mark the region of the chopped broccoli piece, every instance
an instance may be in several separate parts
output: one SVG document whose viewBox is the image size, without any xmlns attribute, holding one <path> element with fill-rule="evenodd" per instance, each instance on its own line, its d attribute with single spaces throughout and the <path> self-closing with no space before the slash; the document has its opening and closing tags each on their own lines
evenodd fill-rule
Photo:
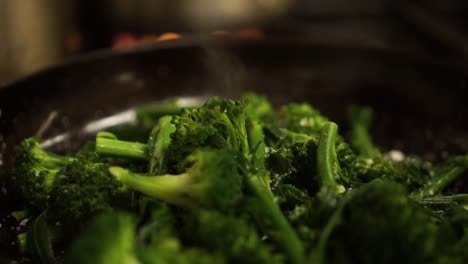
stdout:
<svg viewBox="0 0 468 264">
<path fill-rule="evenodd" d="M 242 197 L 242 185 L 243 179 L 239 172 L 240 166 L 234 153 L 224 150 L 204 149 L 206 150 L 198 150 L 188 156 L 184 162 L 190 166 L 185 172 L 179 175 L 163 175 L 150 177 L 133 173 L 123 168 L 117 167 L 111 167 L 110 172 L 115 178 L 125 186 L 149 196 L 154 197 L 179 206 L 188 207 L 204 206 L 217 208 L 221 210 L 231 210 L 239 201 Z"/>
<path fill-rule="evenodd" d="M 131 199 L 126 197 L 130 197 L 130 194 L 123 185 L 110 175 L 109 170 L 109 165 L 104 163 L 98 162 L 96 155 L 90 155 L 86 156 L 79 156 L 73 161 L 69 163 L 64 172 L 65 176 L 58 179 L 51 191 L 49 205 L 49 211 L 48 216 L 52 222 L 59 222 L 67 227 L 77 229 L 77 223 L 86 223 L 86 220 L 103 211 L 110 210 L 115 207 L 125 208 L 130 207 Z"/>
<path fill-rule="evenodd" d="M 325 116 L 321 115 L 319 111 L 315 109 L 310 105 L 305 103 L 291 103 L 286 105 L 281 108 L 281 115 L 285 124 L 284 125 L 287 129 L 297 133 L 314 134 L 319 132 L 323 124 L 329 120 Z"/>
<path fill-rule="evenodd" d="M 141 263 L 138 259 L 135 250 L 135 238 L 134 234 L 136 227 L 135 221 L 131 215 L 121 212 L 111 212 L 98 215 L 81 235 L 75 240 L 66 254 L 64 263 L 68 264 L 77 263 L 94 263 L 98 264 L 105 263 L 114 263 L 137 264 Z"/>
<path fill-rule="evenodd" d="M 247 156 L 250 154 L 245 123 L 245 104 L 240 101 L 224 100 L 214 97 L 206 102 L 202 107 L 195 109 L 183 111 L 183 114 L 173 117 L 173 123 L 176 127 L 176 131 L 171 136 L 172 142 L 168 147 L 166 156 L 168 165 L 173 173 L 180 173 L 186 169 L 181 162 L 189 155 L 197 149 L 208 147 L 218 149 L 224 149 L 228 148 L 239 152 Z"/>
<path fill-rule="evenodd" d="M 191 214 L 188 218 L 190 219 L 185 227 L 185 233 L 186 239 L 192 246 L 200 246 L 216 252 L 220 252 L 224 256 L 225 256 L 233 263 L 283 263 L 281 256 L 273 253 L 272 248 L 267 245 L 260 237 L 255 228 L 245 219 L 241 217 L 226 215 L 215 211 L 199 210 Z"/>
<path fill-rule="evenodd" d="M 245 111 L 248 118 L 254 121 L 256 121 L 271 127 L 275 128 L 279 126 L 274 109 L 270 103 L 265 97 L 261 96 L 251 93 L 245 93 L 242 98 L 246 103 L 246 109 Z"/>
<path fill-rule="evenodd" d="M 351 125 L 352 131 L 352 140 L 351 138 L 352 145 L 358 152 L 361 156 L 368 158 L 372 158 L 378 153 L 375 147 L 371 137 L 369 133 L 369 130 L 373 120 L 373 112 L 371 108 L 365 107 L 360 107 L 353 105 L 348 109 L 348 114 Z"/>
<path fill-rule="evenodd" d="M 19 148 L 13 171 L 12 178 L 22 197 L 26 200 L 31 211 L 40 212 L 47 209 L 50 192 L 58 176 L 63 175 L 63 170 L 66 165 L 72 158 L 61 156 L 47 152 L 40 148 L 38 138 L 32 137 L 22 141 Z"/>
</svg>

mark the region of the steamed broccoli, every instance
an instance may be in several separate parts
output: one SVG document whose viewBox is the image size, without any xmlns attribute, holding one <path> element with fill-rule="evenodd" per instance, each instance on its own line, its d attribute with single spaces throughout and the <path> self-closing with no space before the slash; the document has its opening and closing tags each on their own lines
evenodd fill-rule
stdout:
<svg viewBox="0 0 468 264">
<path fill-rule="evenodd" d="M 180 115 L 174 117 L 173 123 L 176 127 L 175 132 L 171 135 L 172 143 L 169 145 L 166 153 L 167 163 L 174 173 L 180 173 L 184 171 L 185 167 L 180 162 L 197 149 L 208 147 L 218 149 L 232 149 L 241 153 L 247 157 L 250 153 L 245 124 L 245 105 L 242 101 L 224 100 L 215 97 L 210 99 L 200 108 L 185 111 Z"/>
<path fill-rule="evenodd" d="M 61 156 L 47 152 L 40 148 L 38 138 L 32 137 L 22 141 L 19 148 L 13 171 L 12 178 L 16 187 L 29 206 L 30 210 L 37 212 L 41 212 L 47 208 L 50 192 L 57 178 L 61 175 L 63 175 L 63 171 L 66 165 L 72 158 Z"/>
<path fill-rule="evenodd" d="M 277 118 L 273 107 L 267 99 L 267 98 L 252 93 L 248 93 L 243 95 L 242 99 L 246 102 L 246 110 L 245 108 L 246 116 L 251 120 L 259 122 L 265 125 L 270 127 L 275 128 L 279 126 Z"/>
<path fill-rule="evenodd" d="M 96 263 L 94 264 L 109 263 L 136 264 L 142 263 L 138 259 L 135 252 L 135 238 L 134 234 L 136 227 L 135 219 L 129 214 L 121 212 L 116 212 L 112 213 L 107 213 L 97 216 L 81 235 L 74 242 L 66 255 L 64 263 L 68 264 L 77 263 Z"/>
<path fill-rule="evenodd" d="M 323 124 L 329 120 L 324 116 L 317 110 L 310 105 L 306 103 L 292 103 L 285 105 L 281 108 L 281 112 L 282 120 L 284 123 L 284 127 L 291 131 L 299 133 L 312 134 L 317 133 L 321 128 Z"/>
<path fill-rule="evenodd" d="M 48 263 L 60 262 L 65 254 L 65 263 L 128 263 L 132 264 L 245 263 L 427 263 L 466 263 L 468 259 L 468 195 L 455 190 L 456 181 L 468 168 L 468 156 L 451 157 L 441 164 L 433 164 L 413 155 L 395 155 L 391 152 L 386 153 L 374 144 L 369 131 L 373 116 L 371 109 L 353 106 L 348 113 L 352 134 L 351 143 L 338 134 L 338 126 L 308 104 L 291 103 L 283 106 L 277 114 L 265 97 L 247 93 L 238 101 L 213 97 L 200 106 L 187 108 L 171 103 L 136 109 L 137 121 L 132 127 L 99 132 L 95 141 L 87 144 L 75 154 L 68 156 L 51 154 L 40 148 L 38 138 L 27 138 L 20 146 L 13 173 L 13 181 L 27 205 L 15 215 L 24 224 L 29 219 L 27 233 L 18 234 L 22 250 L 36 261 Z M 110 131 L 122 132 L 120 139 Z"/>
<path fill-rule="evenodd" d="M 276 202 L 275 203 L 273 193 L 264 185 L 262 178 L 256 175 L 248 175 L 246 184 L 250 194 L 246 199 L 245 203 L 248 211 L 260 227 L 260 229 L 270 236 L 273 241 L 278 244 L 288 257 L 292 263 L 303 263 L 304 259 L 304 247 L 297 234 L 289 223 Z"/>
<path fill-rule="evenodd" d="M 84 156 L 79 156 L 67 165 L 63 173 L 65 177 L 59 177 L 50 194 L 48 218 L 53 222 L 59 222 L 64 225 L 75 229 L 79 226 L 75 223 L 84 223 L 91 217 L 102 211 L 110 210 L 115 207 L 126 208 L 131 206 L 131 195 L 122 184 L 109 174 L 109 164 L 99 162 L 97 155 L 90 155 Z"/>
<path fill-rule="evenodd" d="M 221 210 L 231 210 L 239 201 L 242 197 L 242 187 L 243 179 L 239 172 L 238 158 L 233 153 L 226 150 L 202 149 L 196 151 L 187 157 L 184 162 L 188 168 L 184 173 L 177 175 L 163 175 L 150 177 L 133 173 L 123 168 L 117 167 L 111 167 L 110 172 L 115 178 L 125 186 L 149 196 L 161 199 L 167 202 L 184 207 L 189 207 L 204 206 L 217 208 Z"/>
<path fill-rule="evenodd" d="M 254 226 L 247 221 L 249 220 L 238 216 L 231 216 L 214 211 L 204 210 L 191 212 L 191 214 L 185 218 L 189 219 L 184 229 L 185 240 L 193 246 L 200 246 L 219 253 L 229 259 L 229 263 L 282 263 L 284 261 L 280 255 L 274 254 L 272 249 L 266 242 L 262 240 Z"/>
<path fill-rule="evenodd" d="M 404 261 L 410 263 L 421 263 L 430 262 L 445 250 L 439 239 L 439 230 L 435 219 L 423 209 L 409 199 L 404 188 L 400 185 L 379 180 L 375 180 L 352 192 L 351 200 L 345 204 L 338 224 L 330 234 L 326 252 L 327 263 L 338 263 L 345 258 L 347 262 L 366 263 L 394 263 Z"/>
<path fill-rule="evenodd" d="M 361 107 L 353 105 L 348 110 L 348 116 L 350 121 L 352 132 L 352 140 L 351 138 L 352 145 L 358 152 L 361 155 L 366 158 L 371 158 L 378 154 L 371 137 L 369 133 L 369 130 L 373 120 L 373 113 L 371 109 L 367 107 Z"/>
</svg>

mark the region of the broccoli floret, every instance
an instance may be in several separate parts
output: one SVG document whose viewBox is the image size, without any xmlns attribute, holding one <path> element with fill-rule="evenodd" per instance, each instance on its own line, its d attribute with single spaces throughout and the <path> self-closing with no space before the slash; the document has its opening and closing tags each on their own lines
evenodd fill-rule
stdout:
<svg viewBox="0 0 468 264">
<path fill-rule="evenodd" d="M 172 170 L 173 173 L 179 173 L 185 170 L 184 166 L 180 162 L 197 149 L 207 147 L 218 149 L 230 148 L 243 154 L 247 157 L 250 154 L 245 123 L 245 105 L 242 101 L 224 100 L 214 97 L 206 102 L 201 108 L 183 111 L 183 114 L 173 117 L 173 123 L 176 127 L 176 131 L 171 136 L 172 142 L 168 147 L 166 156 L 168 165 Z"/>
<path fill-rule="evenodd" d="M 86 229 L 74 242 L 66 254 L 64 263 L 68 264 L 77 263 L 115 263 L 136 264 L 140 263 L 135 252 L 135 238 L 134 234 L 136 227 L 135 221 L 131 215 L 121 212 L 109 212 L 97 216 L 89 225 Z"/>
<path fill-rule="evenodd" d="M 31 211 L 36 212 L 41 212 L 47 208 L 50 192 L 58 176 L 63 174 L 64 168 L 71 158 L 49 153 L 40 148 L 38 138 L 33 137 L 25 139 L 21 142 L 15 162 L 12 175 L 12 179 Z"/>
<path fill-rule="evenodd" d="M 246 103 L 246 109 L 245 111 L 248 118 L 252 120 L 256 121 L 273 128 L 277 128 L 279 126 L 274 109 L 270 103 L 265 97 L 251 93 L 245 93 L 242 98 Z"/>
<path fill-rule="evenodd" d="M 149 218 L 144 220 L 145 224 L 138 230 L 138 236 L 139 244 L 137 248 L 137 255 L 143 264 L 156 264 L 163 263 L 172 264 L 170 263 L 183 264 L 196 263 L 205 264 L 226 263 L 225 256 L 217 252 L 208 251 L 197 246 L 189 248 L 181 246 L 188 243 L 182 242 L 178 234 L 181 228 L 181 224 L 178 220 L 172 209 L 166 203 L 155 200 L 149 200 L 147 207 L 147 211 L 149 211 Z"/>
<path fill-rule="evenodd" d="M 177 175 L 163 175 L 150 177 L 133 173 L 123 168 L 117 167 L 111 167 L 110 172 L 115 178 L 125 186 L 149 196 L 157 198 L 172 204 L 178 205 L 184 207 L 191 207 L 204 206 L 217 208 L 221 210 L 230 210 L 238 203 L 242 196 L 242 187 L 243 179 L 239 172 L 240 166 L 238 160 L 234 153 L 226 150 L 204 149 L 199 149 L 187 157 L 184 162 L 188 168 L 184 173 Z"/>
<path fill-rule="evenodd" d="M 283 263 L 282 258 L 278 255 L 273 253 L 271 248 L 261 239 L 256 230 L 248 221 L 241 216 L 230 216 L 215 211 L 203 210 L 198 210 L 190 214 L 187 218 L 189 219 L 184 228 L 184 233 L 185 239 L 190 245 L 202 247 L 213 252 L 218 252 L 228 258 L 230 263 Z"/>
<path fill-rule="evenodd" d="M 110 210 L 114 207 L 126 208 L 131 206 L 131 201 L 130 194 L 123 185 L 110 175 L 109 170 L 109 165 L 104 163 L 100 163 L 95 155 L 88 155 L 86 156 L 79 156 L 73 161 L 69 163 L 64 172 L 65 177 L 59 177 L 50 194 L 49 210 L 48 217 L 53 222 L 60 222 L 66 227 L 71 227 L 75 229 L 80 224 L 84 224 L 86 220 L 98 213 L 103 211 Z"/>
<path fill-rule="evenodd" d="M 404 188 L 400 185 L 379 180 L 375 180 L 353 191 L 350 201 L 345 204 L 338 223 L 332 232 L 328 240 L 326 257 L 327 263 L 338 263 L 340 257 L 356 263 L 396 263 L 400 262 L 415 263 L 424 263 L 433 259 L 443 248 L 438 242 L 439 238 L 438 227 L 434 218 L 423 209 L 409 199 Z"/>
<path fill-rule="evenodd" d="M 310 105 L 305 103 L 289 103 L 291 104 L 284 105 L 281 109 L 281 115 L 284 125 L 287 129 L 297 133 L 314 134 L 318 133 L 324 123 L 328 121 L 328 118 L 320 114 L 321 113 Z"/>
</svg>

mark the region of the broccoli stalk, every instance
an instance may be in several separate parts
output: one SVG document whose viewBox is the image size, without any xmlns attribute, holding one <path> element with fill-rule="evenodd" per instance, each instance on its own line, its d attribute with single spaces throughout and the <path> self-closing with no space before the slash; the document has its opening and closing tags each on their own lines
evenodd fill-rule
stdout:
<svg viewBox="0 0 468 264">
<path fill-rule="evenodd" d="M 100 154 L 111 156 L 142 160 L 150 160 L 150 174 L 152 175 L 162 170 L 163 170 L 162 163 L 162 157 L 163 153 L 170 143 L 171 141 L 170 135 L 175 131 L 175 126 L 171 123 L 172 117 L 170 116 L 165 116 L 160 118 L 157 125 L 155 126 L 150 134 L 149 139 L 147 144 L 142 143 L 119 140 L 112 133 L 104 132 L 97 133 L 96 142 L 96 152 Z"/>
<path fill-rule="evenodd" d="M 343 185 L 338 185 L 337 180 L 341 172 L 341 170 L 337 159 L 337 155 L 335 149 L 338 127 L 336 123 L 330 122 L 326 122 L 322 127 L 320 133 L 319 141 L 317 151 L 317 167 L 319 182 L 321 189 L 325 191 L 338 192 L 338 193 L 343 191 Z"/>
<path fill-rule="evenodd" d="M 351 106 L 348 111 L 348 114 L 351 125 L 352 133 L 352 140 L 351 138 L 352 145 L 358 152 L 361 156 L 368 158 L 374 157 L 377 152 L 371 137 L 369 133 L 369 129 L 371 125 L 373 118 L 373 113 L 371 109 L 366 107 Z"/>
<path fill-rule="evenodd" d="M 50 153 L 40 148 L 39 143 L 37 138 L 33 137 L 23 140 L 19 148 L 13 171 L 12 177 L 16 187 L 19 189 L 21 195 L 27 200 L 31 210 L 38 212 L 47 208 L 49 194 L 56 179 L 62 172 L 67 163 L 73 159 L 71 158 Z"/>
<path fill-rule="evenodd" d="M 263 128 L 258 122 L 249 120 L 247 126 L 247 130 L 249 143 L 251 147 L 252 152 L 250 158 L 253 169 L 258 172 L 258 174 L 263 176 L 262 179 L 269 190 L 270 188 L 270 181 L 271 183 L 270 175 L 266 167 L 266 161 L 265 156 L 266 158 L 265 147 L 265 140 L 264 142 L 265 137 L 263 132 Z"/>
<path fill-rule="evenodd" d="M 247 186 L 253 196 L 247 199 L 247 206 L 254 219 L 258 222 L 261 228 L 277 243 L 281 246 L 291 260 L 292 263 L 303 263 L 305 258 L 304 253 L 304 247 L 300 239 L 284 215 L 279 207 L 275 202 L 271 191 L 267 189 L 262 179 L 255 175 L 250 175 L 247 179 Z"/>
<path fill-rule="evenodd" d="M 224 150 L 217 150 L 207 149 L 196 151 L 191 155 L 186 158 L 185 163 L 192 165 L 184 173 L 177 175 L 168 174 L 159 176 L 150 177 L 131 172 L 120 167 L 111 167 L 109 170 L 114 177 L 125 186 L 149 196 L 160 199 L 169 203 L 185 207 L 191 208 L 199 206 L 213 207 L 222 210 L 230 210 L 238 202 L 241 197 L 242 178 L 239 173 L 236 158 L 232 153 Z"/>
<path fill-rule="evenodd" d="M 458 177 L 464 173 L 468 168 L 468 155 L 464 156 L 456 157 L 450 160 L 440 169 L 439 173 L 432 178 L 428 180 L 426 184 L 421 188 L 412 193 L 411 192 L 411 197 L 418 199 L 429 197 L 436 195 L 442 191 L 446 186 L 452 182 Z"/>
</svg>

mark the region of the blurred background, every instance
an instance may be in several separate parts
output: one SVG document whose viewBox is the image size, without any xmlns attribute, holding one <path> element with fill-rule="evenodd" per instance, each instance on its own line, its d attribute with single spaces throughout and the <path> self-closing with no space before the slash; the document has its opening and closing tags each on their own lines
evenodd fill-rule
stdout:
<svg viewBox="0 0 468 264">
<path fill-rule="evenodd" d="M 425 1 L 411 0 L 402 1 L 388 0 L 229 0 L 103 0 L 99 1 L 87 0 L 24 0 L 18 1 L 0 0 L 0 84 L 7 82 L 65 60 L 69 57 L 102 49 L 123 50 L 181 37 L 208 34 L 220 36 L 233 35 L 237 37 L 293 39 L 298 41 L 339 45 L 360 46 L 407 50 L 411 52 L 449 60 L 453 58 L 468 58 L 468 0 L 429 0 Z"/>
</svg>

